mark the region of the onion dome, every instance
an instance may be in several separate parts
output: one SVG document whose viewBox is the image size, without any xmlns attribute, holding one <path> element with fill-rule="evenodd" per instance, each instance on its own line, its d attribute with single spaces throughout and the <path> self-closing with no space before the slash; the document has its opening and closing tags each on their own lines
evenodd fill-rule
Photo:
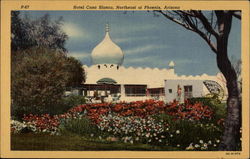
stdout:
<svg viewBox="0 0 250 159">
<path fill-rule="evenodd" d="M 109 27 L 107 23 L 106 26 L 106 34 L 104 38 L 92 51 L 91 55 L 92 59 L 92 63 L 95 64 L 115 64 L 120 65 L 123 63 L 124 55 L 121 49 L 118 45 L 114 43 L 110 37 L 109 32 Z"/>
</svg>

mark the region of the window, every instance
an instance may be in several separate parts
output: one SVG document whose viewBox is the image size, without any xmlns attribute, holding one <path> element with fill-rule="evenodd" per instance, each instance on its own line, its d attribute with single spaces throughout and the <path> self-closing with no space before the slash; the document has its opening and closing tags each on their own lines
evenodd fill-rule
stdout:
<svg viewBox="0 0 250 159">
<path fill-rule="evenodd" d="M 158 87 L 160 88 L 150 88 L 149 87 L 148 92 L 150 96 L 164 96 L 165 95 L 165 91 L 163 87 Z"/>
<path fill-rule="evenodd" d="M 172 89 L 168 89 L 169 93 L 172 93 Z"/>
<path fill-rule="evenodd" d="M 145 96 L 146 94 L 146 85 L 125 85 L 125 90 L 126 96 Z"/>
<path fill-rule="evenodd" d="M 192 86 L 193 85 L 186 85 L 188 86 L 184 86 L 184 99 L 188 99 L 193 97 Z"/>
</svg>

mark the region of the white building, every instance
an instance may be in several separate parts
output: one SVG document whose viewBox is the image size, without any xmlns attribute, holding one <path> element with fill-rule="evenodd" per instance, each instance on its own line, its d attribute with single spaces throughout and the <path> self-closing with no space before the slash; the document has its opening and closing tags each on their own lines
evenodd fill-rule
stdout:
<svg viewBox="0 0 250 159">
<path fill-rule="evenodd" d="M 83 67 L 86 73 L 86 81 L 83 86 L 84 88 L 83 95 L 84 95 L 90 98 L 116 100 L 119 98 L 120 101 L 130 101 L 150 99 L 156 99 L 163 100 L 167 102 L 177 98 L 177 88 L 179 87 L 184 91 L 181 93 L 182 99 L 192 97 L 198 97 L 206 95 L 210 91 L 205 86 L 203 82 L 205 80 L 215 81 L 224 88 L 225 88 L 224 78 L 220 73 L 215 76 L 209 76 L 205 74 L 198 76 L 178 76 L 174 71 L 175 64 L 172 60 L 169 64 L 167 68 L 163 69 L 153 68 L 142 68 L 126 67 L 122 66 L 124 58 L 124 54 L 122 50 L 111 38 L 109 34 L 109 27 L 106 25 L 106 34 L 104 38 L 92 51 L 91 55 L 92 61 L 92 65 L 88 67 L 85 64 Z M 189 90 L 189 93 L 185 92 Z M 189 86 L 189 89 L 186 87 Z"/>
</svg>

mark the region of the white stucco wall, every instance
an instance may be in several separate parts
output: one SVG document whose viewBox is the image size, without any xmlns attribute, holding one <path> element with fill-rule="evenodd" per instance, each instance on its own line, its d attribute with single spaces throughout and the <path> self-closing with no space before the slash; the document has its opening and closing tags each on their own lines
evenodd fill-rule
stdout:
<svg viewBox="0 0 250 159">
<path fill-rule="evenodd" d="M 172 79 L 168 79 L 170 80 L 165 80 L 165 92 L 166 102 L 170 102 L 177 98 L 177 89 L 178 85 L 180 86 L 181 90 L 181 102 L 185 101 L 184 100 L 184 86 L 192 86 L 192 93 L 193 97 L 200 97 L 204 96 L 206 92 L 204 91 L 205 87 L 203 83 L 203 80 L 190 80 L 182 79 L 178 80 Z M 172 89 L 172 93 L 169 92 L 169 89 Z"/>
<path fill-rule="evenodd" d="M 147 85 L 147 88 L 153 88 L 166 87 L 165 91 L 166 95 L 166 101 L 171 101 L 176 98 L 177 86 L 179 83 L 183 87 L 183 85 L 193 85 L 193 96 L 198 97 L 203 96 L 209 93 L 209 92 L 202 82 L 204 80 L 212 80 L 218 82 L 222 86 L 225 91 L 225 94 L 227 94 L 226 85 L 224 77 L 219 73 L 215 76 L 210 76 L 205 74 L 194 76 L 186 76 L 184 75 L 180 76 L 175 73 L 174 69 L 169 69 L 147 68 L 143 68 L 139 67 L 137 68 L 131 67 L 125 68 L 127 67 L 120 66 L 118 70 L 116 66 L 110 67 L 111 65 L 107 63 L 107 67 L 100 65 L 102 67 L 98 70 L 98 65 L 93 65 L 89 67 L 85 65 L 83 67 L 86 73 L 86 80 L 85 84 L 96 84 L 97 81 L 103 78 L 111 78 L 117 82 L 117 83 L 122 85 L 127 84 L 141 85 L 142 84 Z M 120 93 L 122 94 L 121 99 L 125 101 L 144 100 L 150 97 L 126 97 L 124 90 Z M 168 89 L 172 89 L 173 93 L 171 94 L 168 93 Z M 184 87 L 182 91 L 184 94 Z"/>
<path fill-rule="evenodd" d="M 107 68 L 103 65 L 102 64 L 100 69 L 98 69 L 98 65 L 93 65 L 89 67 L 85 66 L 83 66 L 87 75 L 86 76 L 86 84 L 96 84 L 96 80 L 97 81 L 102 78 L 108 77 L 113 79 L 119 84 L 144 84 L 148 86 L 148 88 L 164 87 L 164 79 L 169 78 L 175 78 L 177 77 L 175 73 L 174 74 L 174 69 L 168 69 L 148 68 L 143 68 L 139 67 L 137 68 L 131 67 L 125 68 L 127 67 L 120 66 L 118 70 L 117 70 L 116 66 L 111 67 L 110 69 L 110 64 L 106 65 L 108 66 Z"/>
</svg>

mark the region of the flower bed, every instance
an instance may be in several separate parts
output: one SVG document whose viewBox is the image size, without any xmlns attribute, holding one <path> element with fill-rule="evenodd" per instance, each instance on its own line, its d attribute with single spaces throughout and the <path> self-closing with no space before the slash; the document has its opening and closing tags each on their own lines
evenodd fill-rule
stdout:
<svg viewBox="0 0 250 159">
<path fill-rule="evenodd" d="M 140 101 L 132 102 L 128 103 L 122 102 L 115 104 L 110 103 L 94 104 L 87 104 L 78 106 L 73 108 L 68 111 L 73 114 L 76 113 L 81 113 L 85 112 L 91 119 L 97 123 L 100 121 L 99 118 L 100 115 L 106 114 L 110 112 L 114 112 L 122 116 L 138 116 L 143 118 L 152 115 L 162 113 L 166 113 L 171 116 L 173 116 L 175 120 L 179 119 L 202 120 L 209 120 L 212 118 L 213 112 L 211 108 L 200 103 L 190 104 L 187 100 L 184 104 L 180 104 L 176 101 L 171 102 L 173 103 L 166 104 L 165 105 L 163 101 L 148 100 L 144 101 Z"/>
<path fill-rule="evenodd" d="M 192 104 L 187 101 L 181 105 L 176 101 L 166 104 L 163 101 L 147 100 L 127 103 L 126 102 L 122 102 L 115 104 L 110 103 L 92 104 L 86 104 L 71 108 L 69 111 L 63 114 L 52 116 L 48 114 L 40 115 L 25 115 L 22 123 L 13 122 L 11 125 L 11 129 L 13 133 L 18 133 L 25 127 L 32 130 L 34 132 L 46 132 L 52 134 L 59 134 L 61 128 L 65 123 L 64 129 L 70 128 L 74 133 L 81 132 L 81 136 L 87 128 L 90 136 L 100 133 L 99 137 L 104 138 L 108 136 L 108 138 L 115 138 L 115 141 L 119 140 L 126 143 L 143 143 L 155 145 L 168 145 L 188 150 L 204 150 L 216 148 L 219 143 L 215 143 L 220 137 L 222 131 L 216 124 L 221 123 L 221 120 L 217 123 L 208 123 L 213 117 L 214 113 L 211 108 L 200 103 L 196 103 Z M 92 129 L 93 125 L 88 124 L 87 120 L 89 120 L 100 130 Z M 207 124 L 207 126 L 203 126 L 203 122 Z M 81 131 L 73 129 L 78 129 L 81 128 Z M 82 120 L 85 123 L 81 124 Z"/>
<path fill-rule="evenodd" d="M 166 131 L 170 129 L 168 128 L 167 123 L 165 126 L 163 122 L 156 122 L 155 119 L 149 116 L 145 118 L 141 118 L 136 116 L 119 116 L 115 114 L 110 114 L 106 116 L 101 116 L 101 121 L 102 122 L 98 123 L 98 127 L 100 130 L 108 132 L 116 137 L 120 138 L 123 142 L 136 143 L 134 142 L 141 143 L 153 143 L 157 145 L 160 144 L 165 144 L 169 142 L 166 139 Z"/>
</svg>

